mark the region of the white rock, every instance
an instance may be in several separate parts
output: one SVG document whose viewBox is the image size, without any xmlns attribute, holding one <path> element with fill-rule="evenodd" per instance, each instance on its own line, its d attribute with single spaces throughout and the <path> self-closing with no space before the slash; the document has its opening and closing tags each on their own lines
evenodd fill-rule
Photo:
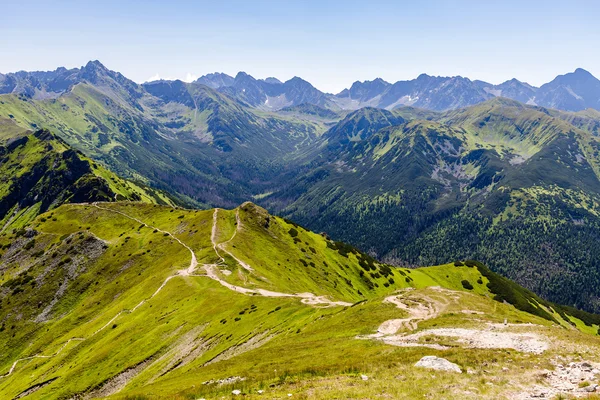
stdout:
<svg viewBox="0 0 600 400">
<path fill-rule="evenodd" d="M 233 390 L 232 393 L 234 395 L 240 395 L 241 393 L 241 391 L 236 389 L 237 390 Z"/>
<path fill-rule="evenodd" d="M 361 379 L 364 381 L 367 381 L 369 379 L 368 376 L 364 375 L 361 375 Z"/>
<path fill-rule="evenodd" d="M 592 384 L 588 386 L 583 388 L 585 392 L 590 392 L 588 393 L 596 392 L 598 385 L 596 384 Z"/>
<path fill-rule="evenodd" d="M 460 368 L 457 364 L 451 362 L 443 358 L 439 358 L 435 356 L 425 356 L 419 360 L 415 365 L 416 367 L 420 367 L 443 371 L 453 372 L 460 373 L 462 372 Z"/>
<path fill-rule="evenodd" d="M 289 397 L 292 397 L 292 394 L 290 393 L 289 392 L 287 396 Z"/>
<path fill-rule="evenodd" d="M 258 390 L 258 393 L 261 394 L 265 391 L 262 390 Z"/>
</svg>

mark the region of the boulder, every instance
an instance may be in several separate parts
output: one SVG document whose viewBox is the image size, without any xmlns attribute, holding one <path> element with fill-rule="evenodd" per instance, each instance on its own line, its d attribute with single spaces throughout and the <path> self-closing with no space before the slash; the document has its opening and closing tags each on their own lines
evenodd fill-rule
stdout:
<svg viewBox="0 0 600 400">
<path fill-rule="evenodd" d="M 461 368 L 456 364 L 449 361 L 445 359 L 434 356 L 424 356 L 414 365 L 417 367 L 427 368 L 442 371 L 461 373 Z"/>
</svg>

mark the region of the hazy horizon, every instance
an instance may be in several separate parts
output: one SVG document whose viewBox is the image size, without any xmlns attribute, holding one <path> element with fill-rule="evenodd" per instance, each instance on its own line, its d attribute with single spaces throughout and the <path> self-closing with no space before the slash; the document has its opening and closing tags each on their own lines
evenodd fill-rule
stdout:
<svg viewBox="0 0 600 400">
<path fill-rule="evenodd" d="M 389 82 L 414 79 L 421 73 L 437 76 L 462 76 L 497 84 L 513 78 L 538 86 L 579 67 L 600 76 L 600 55 L 592 51 L 600 38 L 600 31 L 594 16 L 600 13 L 600 5 L 587 0 L 577 1 L 567 6 L 558 1 L 517 2 L 512 0 L 499 4 L 483 4 L 471 1 L 452 2 L 436 0 L 401 5 L 379 0 L 369 4 L 336 1 L 281 4 L 269 1 L 251 2 L 230 1 L 216 5 L 204 2 L 179 1 L 166 5 L 156 2 L 117 2 L 112 0 L 98 4 L 84 4 L 68 1 L 53 5 L 34 0 L 25 7 L 8 4 L 2 9 L 5 17 L 0 32 L 7 40 L 0 45 L 0 73 L 22 70 L 53 70 L 60 66 L 74 68 L 96 59 L 138 83 L 158 78 L 190 81 L 208 73 L 223 72 L 233 76 L 241 70 L 257 78 L 276 77 L 283 81 L 298 75 L 324 92 L 336 93 L 351 86 L 353 82 L 381 78 Z"/>
</svg>

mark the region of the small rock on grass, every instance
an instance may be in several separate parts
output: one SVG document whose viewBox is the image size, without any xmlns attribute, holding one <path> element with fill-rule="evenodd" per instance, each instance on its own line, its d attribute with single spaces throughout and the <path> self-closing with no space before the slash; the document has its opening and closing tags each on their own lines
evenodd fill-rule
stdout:
<svg viewBox="0 0 600 400">
<path fill-rule="evenodd" d="M 461 368 L 456 364 L 449 361 L 445 359 L 434 356 L 423 356 L 415 365 L 416 367 L 420 367 L 432 369 L 442 371 L 461 373 Z"/>
<path fill-rule="evenodd" d="M 361 379 L 364 381 L 367 381 L 369 379 L 368 376 L 364 375 L 361 375 Z"/>
<path fill-rule="evenodd" d="M 590 393 L 596 392 L 598 385 L 596 384 L 592 384 L 583 388 L 584 391 Z"/>
</svg>

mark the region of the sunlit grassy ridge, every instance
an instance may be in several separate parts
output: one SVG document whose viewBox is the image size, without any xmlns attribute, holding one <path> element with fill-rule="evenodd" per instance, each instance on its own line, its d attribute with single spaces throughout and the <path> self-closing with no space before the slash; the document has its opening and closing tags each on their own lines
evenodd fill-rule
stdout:
<svg viewBox="0 0 600 400">
<path fill-rule="evenodd" d="M 0 293 L 0 374 L 12 373 L 0 378 L 0 394 L 11 399 L 31 389 L 30 398 L 68 398 L 75 395 L 155 398 L 209 398 L 229 394 L 233 388 L 255 396 L 260 388 L 275 397 L 291 393 L 302 398 L 334 398 L 347 395 L 370 397 L 384 390 L 388 395 L 404 399 L 439 392 L 448 398 L 465 394 L 465 385 L 483 398 L 501 398 L 516 386 L 532 384 L 524 377 L 549 363 L 558 353 L 572 358 L 574 345 L 582 356 L 597 350 L 596 323 L 588 325 L 578 319 L 566 317 L 588 334 L 581 333 L 550 306 L 540 305 L 537 298 L 475 263 L 467 262 L 411 270 L 386 266 L 346 245 L 269 214 L 249 202 L 234 210 L 186 210 L 141 203 L 101 203 L 64 205 L 38 217 L 26 230 L 0 235 Z M 376 340 L 356 338 L 374 333 L 385 320 L 408 317 L 406 312 L 383 300 L 407 288 L 399 295 L 432 305 L 434 313 L 417 325 L 419 330 L 443 327 L 480 329 L 486 322 L 535 323 L 535 327 L 524 328 L 555 341 L 550 350 L 534 359 L 528 353 L 499 349 L 470 349 L 441 337 L 433 340 L 451 347 L 447 350 L 392 346 Z M 476 371 L 476 375 L 443 375 L 425 385 L 413 385 L 431 379 L 431 373 L 411 366 L 426 353 L 440 355 Z M 291 295 L 307 292 L 334 301 L 347 301 L 347 305 L 311 304 Z M 523 308 L 525 304 L 539 305 L 552 314 L 550 320 L 520 310 L 504 300 Z M 243 294 L 224 284 L 239 288 L 271 290 L 276 295 Z M 202 382 L 234 376 L 245 380 L 222 385 Z M 505 365 L 515 371 L 500 379 L 498 374 Z M 211 266 L 219 267 L 216 279 L 207 274 Z M 192 251 L 199 263 L 192 272 Z M 361 381 L 360 374 L 370 375 L 369 381 Z"/>
</svg>

